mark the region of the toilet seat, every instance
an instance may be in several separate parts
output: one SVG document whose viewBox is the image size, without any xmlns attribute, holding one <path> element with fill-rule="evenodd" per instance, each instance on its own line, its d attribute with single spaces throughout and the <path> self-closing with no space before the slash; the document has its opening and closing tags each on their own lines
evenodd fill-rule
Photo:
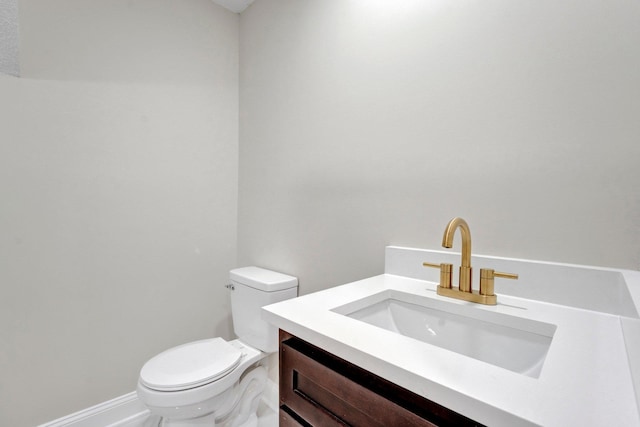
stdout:
<svg viewBox="0 0 640 427">
<path fill-rule="evenodd" d="M 242 358 L 242 352 L 221 338 L 214 338 L 190 343 L 169 349 L 150 359 L 143 367 L 140 373 L 140 382 L 148 388 L 159 391 L 179 391 L 198 387 L 210 383 L 226 376 L 238 366 Z"/>
</svg>

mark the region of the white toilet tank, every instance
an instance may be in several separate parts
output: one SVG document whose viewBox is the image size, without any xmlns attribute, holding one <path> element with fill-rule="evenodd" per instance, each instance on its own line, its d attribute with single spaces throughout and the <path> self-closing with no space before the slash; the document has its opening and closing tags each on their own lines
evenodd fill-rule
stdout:
<svg viewBox="0 0 640 427">
<path fill-rule="evenodd" d="M 249 345 L 267 353 L 277 352 L 278 346 L 278 332 L 277 328 L 261 319 L 261 307 L 274 303 L 296 297 L 298 289 L 298 281 L 295 277 L 256 267 L 244 267 L 230 271 L 231 304 L 234 330 L 239 339 Z"/>
</svg>

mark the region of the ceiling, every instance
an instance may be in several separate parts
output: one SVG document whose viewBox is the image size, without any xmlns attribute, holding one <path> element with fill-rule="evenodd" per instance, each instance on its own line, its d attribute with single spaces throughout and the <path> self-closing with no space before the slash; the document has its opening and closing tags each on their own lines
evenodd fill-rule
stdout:
<svg viewBox="0 0 640 427">
<path fill-rule="evenodd" d="M 246 9 L 254 0 L 211 0 L 215 3 L 223 7 L 236 13 L 240 13 Z"/>
</svg>

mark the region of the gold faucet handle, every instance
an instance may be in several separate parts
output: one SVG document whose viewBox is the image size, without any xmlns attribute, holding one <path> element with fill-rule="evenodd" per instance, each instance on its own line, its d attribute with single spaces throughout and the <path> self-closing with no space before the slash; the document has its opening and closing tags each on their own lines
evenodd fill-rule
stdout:
<svg viewBox="0 0 640 427">
<path fill-rule="evenodd" d="M 450 289 L 452 287 L 451 282 L 452 284 L 452 274 L 453 264 L 445 263 L 438 264 L 423 262 L 424 267 L 436 268 L 440 269 L 440 282 L 439 287 L 446 288 Z"/>
<path fill-rule="evenodd" d="M 494 278 L 518 279 L 518 274 L 499 272 L 492 269 L 480 269 L 480 295 L 494 295 Z"/>
</svg>

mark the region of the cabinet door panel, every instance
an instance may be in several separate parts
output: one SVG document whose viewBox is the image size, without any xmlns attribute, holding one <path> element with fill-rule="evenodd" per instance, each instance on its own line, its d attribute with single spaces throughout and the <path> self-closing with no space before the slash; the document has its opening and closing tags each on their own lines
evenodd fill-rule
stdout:
<svg viewBox="0 0 640 427">
<path fill-rule="evenodd" d="M 283 331 L 280 331 L 280 386 L 281 426 L 293 425 L 327 427 L 341 426 L 384 427 L 482 426 L 476 422 L 375 375 Z M 285 424 L 282 420 L 282 413 L 295 420 L 298 424 Z"/>
<path fill-rule="evenodd" d="M 407 426 L 433 426 L 435 425 L 340 374 L 283 342 L 281 357 L 285 369 L 281 378 L 283 388 L 281 395 L 287 406 L 315 426 L 336 425 L 364 426 L 368 427 Z"/>
</svg>

